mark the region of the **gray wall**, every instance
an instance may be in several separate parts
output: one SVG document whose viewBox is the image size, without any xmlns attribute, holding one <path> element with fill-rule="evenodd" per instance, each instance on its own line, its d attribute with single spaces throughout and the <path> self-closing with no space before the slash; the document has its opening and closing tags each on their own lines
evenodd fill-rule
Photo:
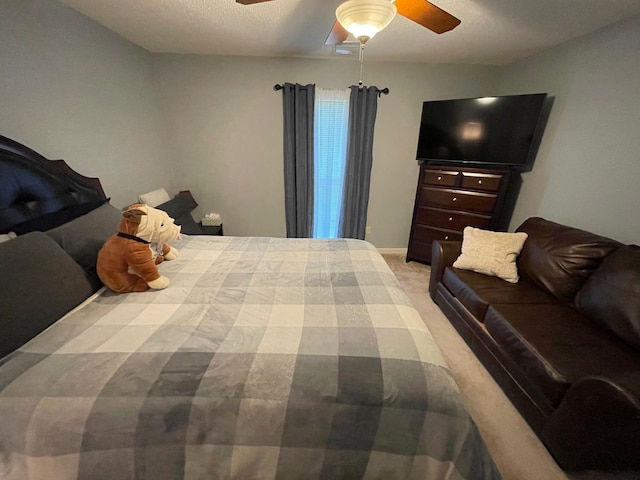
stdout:
<svg viewBox="0 0 640 480">
<path fill-rule="evenodd" d="M 506 67 L 501 83 L 505 93 L 517 93 L 521 91 L 546 91 L 555 98 L 547 129 L 533 170 L 523 176 L 524 183 L 511 225 L 513 229 L 530 216 L 539 216 L 602 234 L 629 243 L 640 243 L 640 15 L 565 44 L 545 53 Z"/>
<path fill-rule="evenodd" d="M 175 164 L 176 181 L 181 188 L 190 188 L 201 206 L 194 216 L 211 211 L 222 213 L 225 235 L 285 236 L 282 151 L 282 94 L 273 90 L 273 84 L 287 82 L 312 83 L 325 88 L 345 88 L 358 82 L 359 68 L 357 60 L 315 60 L 247 57 L 177 56 L 158 55 L 154 57 L 154 80 L 165 136 L 171 139 L 170 153 Z M 376 127 L 368 222 L 373 232 L 366 238 L 377 246 L 406 248 L 410 228 L 418 171 L 415 153 L 423 99 L 479 95 L 491 91 L 499 75 L 496 67 L 440 66 L 388 63 L 364 63 L 364 77 L 367 83 L 390 88 L 390 94 L 379 98 Z"/>
<path fill-rule="evenodd" d="M 226 233 L 234 235 L 284 236 L 281 94 L 272 90 L 273 84 L 285 82 L 314 83 L 321 87 L 344 88 L 358 81 L 358 61 L 153 55 L 135 46 L 55 0 L 4 0 L 0 6 L 0 132 L 52 158 L 65 158 L 79 173 L 99 177 L 117 207 L 135 201 L 138 194 L 164 185 L 170 192 L 190 188 L 201 205 L 196 215 L 215 210 L 223 214 Z M 512 230 L 528 216 L 538 215 L 608 235 L 626 242 L 640 242 L 639 197 L 636 185 L 640 175 L 638 127 L 640 95 L 636 80 L 640 65 L 640 16 L 506 67 L 365 63 L 364 82 L 392 90 L 379 101 L 368 224 L 373 228 L 368 239 L 378 247 L 406 248 L 418 170 L 414 157 L 422 100 L 543 91 L 556 97 L 549 124 L 533 171 L 524 175 L 524 184 L 511 226 Z"/>
<path fill-rule="evenodd" d="M 99 177 L 113 204 L 119 207 L 137 201 L 137 195 L 161 185 L 173 188 L 172 171 L 163 146 L 156 106 L 150 90 L 151 56 L 144 50 L 133 45 L 71 9 L 53 0 L 2 0 L 0 11 L 0 134 L 24 144 L 49 158 L 63 158 L 76 170 L 84 175 Z"/>
</svg>

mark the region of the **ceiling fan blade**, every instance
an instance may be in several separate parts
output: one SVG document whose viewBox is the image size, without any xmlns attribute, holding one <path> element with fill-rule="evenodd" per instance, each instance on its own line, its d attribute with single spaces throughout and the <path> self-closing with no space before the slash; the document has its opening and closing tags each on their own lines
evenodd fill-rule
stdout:
<svg viewBox="0 0 640 480">
<path fill-rule="evenodd" d="M 262 3 L 267 2 L 272 0 L 236 0 L 236 3 L 239 3 L 245 5 L 249 5 L 258 3 Z"/>
<path fill-rule="evenodd" d="M 325 45 L 335 45 L 339 44 L 343 42 L 348 38 L 349 32 L 343 28 L 341 24 L 336 21 L 333 26 L 325 42 Z"/>
<path fill-rule="evenodd" d="M 395 4 L 399 14 L 413 21 L 438 34 L 444 33 L 453 29 L 459 25 L 461 21 L 452 15 L 429 2 L 425 0 L 396 0 Z"/>
</svg>

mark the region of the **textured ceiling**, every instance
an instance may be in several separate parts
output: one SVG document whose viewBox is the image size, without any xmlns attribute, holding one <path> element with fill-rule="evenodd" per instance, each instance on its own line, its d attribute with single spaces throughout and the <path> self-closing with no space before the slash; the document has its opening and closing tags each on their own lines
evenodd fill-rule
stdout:
<svg viewBox="0 0 640 480">
<path fill-rule="evenodd" d="M 332 47 L 323 44 L 335 19 L 335 9 L 342 0 L 279 0 L 247 6 L 238 4 L 233 0 L 60 0 L 75 9 L 150 52 L 168 53 L 323 58 L 339 57 Z M 437 63 L 459 63 L 505 65 L 602 27 L 640 13 L 640 0 L 432 0 L 435 4 L 463 21 L 454 31 L 438 35 L 398 15 L 387 28 L 367 43 L 365 55 L 368 60 Z"/>
</svg>

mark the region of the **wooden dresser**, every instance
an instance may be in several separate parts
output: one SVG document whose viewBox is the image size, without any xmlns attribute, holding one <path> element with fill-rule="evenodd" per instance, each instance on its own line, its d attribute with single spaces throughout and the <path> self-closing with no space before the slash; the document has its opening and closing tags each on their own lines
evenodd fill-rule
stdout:
<svg viewBox="0 0 640 480">
<path fill-rule="evenodd" d="M 507 230 L 510 213 L 503 209 L 512 173 L 506 169 L 486 169 L 446 166 L 437 166 L 423 164 L 420 169 L 406 261 L 413 260 L 424 263 L 430 263 L 433 240 L 461 240 L 464 227 L 469 226 L 493 230 Z"/>
</svg>

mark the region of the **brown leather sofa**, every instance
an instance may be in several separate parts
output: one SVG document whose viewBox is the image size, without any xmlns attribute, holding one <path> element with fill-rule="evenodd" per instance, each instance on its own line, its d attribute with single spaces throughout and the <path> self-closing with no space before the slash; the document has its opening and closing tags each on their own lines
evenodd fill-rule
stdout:
<svg viewBox="0 0 640 480">
<path fill-rule="evenodd" d="M 539 218 L 529 218 L 517 230 L 529 234 L 517 261 L 520 282 L 513 284 L 494 277 L 452 267 L 460 252 L 461 242 L 447 241 L 433 242 L 430 295 L 534 430 L 561 467 L 567 470 L 597 469 L 602 470 L 640 470 L 640 248 Z"/>
</svg>

